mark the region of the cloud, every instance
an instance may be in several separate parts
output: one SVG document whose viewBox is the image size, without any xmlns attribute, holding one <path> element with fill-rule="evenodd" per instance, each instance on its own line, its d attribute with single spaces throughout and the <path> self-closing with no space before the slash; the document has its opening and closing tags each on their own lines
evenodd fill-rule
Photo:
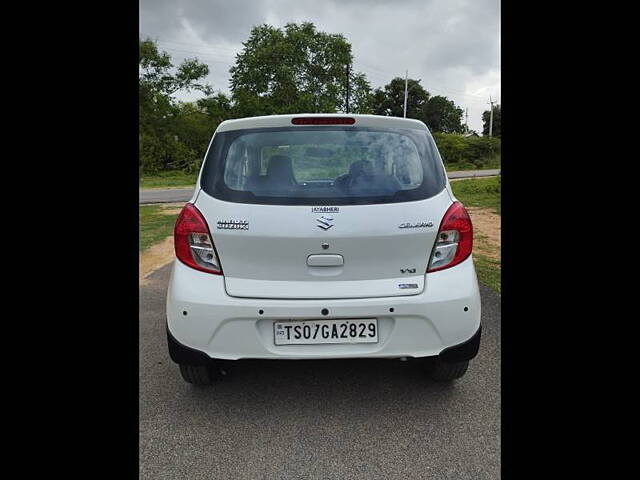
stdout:
<svg viewBox="0 0 640 480">
<path fill-rule="evenodd" d="M 160 47 L 170 53 L 177 64 L 183 59 L 196 57 L 209 65 L 211 72 L 207 80 L 216 89 L 228 92 L 229 69 L 253 25 L 265 23 L 280 27 L 290 22 L 312 21 L 320 31 L 343 34 L 353 46 L 355 68 L 365 73 L 373 87 L 383 86 L 396 76 L 402 77 L 408 68 L 410 78 L 422 79 L 421 83 L 432 95 L 445 95 L 463 108 L 469 107 L 469 126 L 480 132 L 482 128 L 481 112 L 488 108 L 489 94 L 495 99 L 500 97 L 500 77 L 499 0 L 404 0 L 400 1 L 368 0 L 325 0 L 321 2 L 310 0 L 195 0 L 191 1 L 140 0 L 140 33 L 158 40 Z M 189 100 L 197 98 L 198 94 L 180 94 L 181 99 Z"/>
</svg>

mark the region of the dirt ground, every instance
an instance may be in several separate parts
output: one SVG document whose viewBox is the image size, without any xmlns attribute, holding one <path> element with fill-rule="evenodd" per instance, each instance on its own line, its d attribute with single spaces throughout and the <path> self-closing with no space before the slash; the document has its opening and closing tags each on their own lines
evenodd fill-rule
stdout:
<svg viewBox="0 0 640 480">
<path fill-rule="evenodd" d="M 481 208 L 467 207 L 469 213 L 473 224 L 474 232 L 474 249 L 483 254 L 495 259 L 500 259 L 501 233 L 501 217 L 490 210 Z"/>
<path fill-rule="evenodd" d="M 139 285 L 144 287 L 148 282 L 145 278 L 154 271 L 160 268 L 170 262 L 174 259 L 174 249 L 173 236 L 168 236 L 161 242 L 141 252 L 139 259 Z M 168 204 L 162 204 L 163 209 L 162 213 L 166 215 L 177 215 L 181 210 L 185 203 L 170 203 Z"/>
<path fill-rule="evenodd" d="M 148 282 L 146 278 L 149 274 L 165 265 L 174 259 L 174 247 L 173 236 L 169 236 L 160 243 L 152 246 L 140 254 L 139 261 L 139 285 L 142 286 L 147 284 Z"/>
</svg>

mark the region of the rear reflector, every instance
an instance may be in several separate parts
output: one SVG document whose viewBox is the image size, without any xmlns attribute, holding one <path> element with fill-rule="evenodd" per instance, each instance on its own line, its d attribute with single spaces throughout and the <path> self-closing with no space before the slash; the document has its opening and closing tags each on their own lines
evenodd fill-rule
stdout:
<svg viewBox="0 0 640 480">
<path fill-rule="evenodd" d="M 292 119 L 291 123 L 295 125 L 352 125 L 355 123 L 355 119 L 351 117 L 298 117 Z"/>
</svg>

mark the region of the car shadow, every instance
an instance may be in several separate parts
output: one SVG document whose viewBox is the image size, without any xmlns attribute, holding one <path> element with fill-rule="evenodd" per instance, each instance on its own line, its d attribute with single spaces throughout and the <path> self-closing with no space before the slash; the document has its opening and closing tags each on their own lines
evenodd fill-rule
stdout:
<svg viewBox="0 0 640 480">
<path fill-rule="evenodd" d="M 464 383 L 464 378 L 452 383 L 440 383 L 432 381 L 421 362 L 379 359 L 317 360 L 279 361 L 247 360 L 234 362 L 223 366 L 224 373 L 212 386 L 198 387 L 184 383 L 180 396 L 188 398 L 201 408 L 207 410 L 213 407 L 235 412 L 251 409 L 254 415 L 262 412 L 266 416 L 282 410 L 284 405 L 290 415 L 304 414 L 309 409 L 314 409 L 318 415 L 331 416 L 337 414 L 357 417 L 366 411 L 368 415 L 389 414 L 401 404 L 403 410 L 425 411 L 425 403 L 441 408 L 456 397 L 456 392 Z"/>
</svg>

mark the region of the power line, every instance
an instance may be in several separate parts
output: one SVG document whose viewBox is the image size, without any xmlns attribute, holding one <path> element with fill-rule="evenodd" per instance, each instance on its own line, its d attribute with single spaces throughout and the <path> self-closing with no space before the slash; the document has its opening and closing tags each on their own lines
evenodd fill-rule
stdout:
<svg viewBox="0 0 640 480">
<path fill-rule="evenodd" d="M 214 46 L 206 46 L 190 43 L 161 40 L 156 38 L 156 42 L 163 45 L 163 48 L 175 52 L 194 54 L 206 59 L 208 62 L 229 65 L 235 62 L 235 55 L 239 52 L 231 48 Z M 359 61 L 353 62 L 365 67 L 371 72 L 367 76 L 380 83 L 381 86 L 385 85 L 392 79 L 398 76 L 375 66 Z M 440 89 L 438 85 L 430 83 L 427 87 L 434 93 L 441 93 L 447 95 L 456 96 L 460 95 L 469 98 L 472 103 L 480 103 L 482 97 L 476 94 L 462 93 L 458 91 Z M 165 44 L 171 44 L 193 46 L 200 48 L 208 48 L 222 50 L 226 50 L 228 53 L 222 51 L 216 52 L 212 51 L 206 52 L 169 46 Z M 227 60 L 220 58 L 226 56 Z M 383 75 L 389 76 L 385 79 Z M 407 78 L 408 72 L 405 73 Z M 500 102 L 495 101 L 496 104 Z"/>
<path fill-rule="evenodd" d="M 390 78 L 396 78 L 397 76 L 388 71 L 384 71 L 380 69 L 364 63 L 365 62 L 357 61 L 362 65 L 369 68 L 372 68 L 378 71 L 387 75 L 394 75 Z M 487 98 L 482 95 L 475 94 L 465 93 L 451 89 L 449 89 L 449 93 L 456 93 L 454 94 L 469 96 L 481 98 Z M 427 88 L 431 88 L 431 86 L 434 86 L 443 92 L 444 90 L 441 86 L 433 84 L 431 81 Z"/>
<path fill-rule="evenodd" d="M 484 98 L 479 98 L 475 96 L 471 97 L 469 95 L 459 94 L 444 91 L 438 88 L 431 88 L 431 85 L 427 85 L 428 90 L 434 94 L 439 95 L 444 95 L 454 97 L 461 95 L 469 98 L 468 102 L 476 104 L 484 104 L 485 101 Z M 367 74 L 367 78 L 372 80 L 376 83 L 380 84 L 380 86 L 384 86 L 385 84 L 389 83 L 390 79 L 385 79 L 375 74 L 373 75 Z M 396 79 L 397 76 L 391 77 Z"/>
<path fill-rule="evenodd" d="M 195 54 L 208 59 L 213 63 L 229 64 L 231 62 L 235 61 L 235 56 L 238 52 L 230 48 L 213 46 L 209 47 L 191 43 L 161 40 L 157 39 L 156 42 L 162 44 L 173 44 L 193 46 L 207 48 L 216 48 L 222 50 L 228 50 L 229 54 L 221 52 L 207 52 L 200 50 L 193 50 L 168 46 L 162 47 L 175 52 Z M 446 95 L 459 96 L 459 95 L 471 98 L 477 102 L 486 97 L 480 95 L 460 92 L 449 88 L 445 89 L 430 82 L 427 88 L 435 92 L 439 92 Z M 358 60 L 357 63 L 369 69 L 376 70 L 380 74 L 369 74 L 369 78 L 375 78 L 382 86 L 391 80 L 382 78 L 382 74 L 389 75 L 393 78 L 397 77 L 386 71 Z M 224 61 L 220 57 L 226 56 L 229 60 Z"/>
<path fill-rule="evenodd" d="M 192 53 L 200 54 L 205 55 L 216 55 L 225 58 L 235 58 L 235 55 L 228 53 L 223 52 L 207 51 L 189 49 L 182 47 L 177 47 L 169 45 L 164 44 L 164 42 L 158 42 L 159 45 L 164 49 L 180 50 Z"/>
<path fill-rule="evenodd" d="M 226 47 L 214 45 L 207 45 L 191 43 L 184 42 L 180 42 L 165 40 L 161 40 L 157 37 L 155 37 L 155 41 L 159 43 L 166 43 L 178 45 L 183 45 L 195 47 L 200 48 L 207 48 L 221 50 L 225 50 L 231 53 L 237 53 L 237 49 L 232 48 L 230 47 Z M 152 38 L 152 35 L 140 34 L 149 38 Z"/>
<path fill-rule="evenodd" d="M 219 63 L 228 65 L 236 60 L 231 59 L 227 60 L 222 60 L 216 57 L 212 57 L 208 55 L 197 52 L 186 50 L 177 49 L 172 47 L 163 47 L 169 50 L 175 52 L 188 53 L 200 55 L 202 58 L 206 58 L 210 62 L 215 63 Z"/>
<path fill-rule="evenodd" d="M 214 59 L 213 62 L 220 63 L 226 63 L 218 57 L 212 57 L 211 54 L 234 59 L 239 50 L 229 47 L 213 46 L 184 42 L 161 40 L 156 37 L 156 42 L 163 44 L 170 44 L 191 46 L 199 48 L 214 49 L 220 50 L 218 52 L 212 51 L 193 50 L 187 49 L 181 49 L 173 47 L 164 47 L 168 49 L 179 52 L 196 54 L 204 56 Z M 364 66 L 368 70 L 374 70 L 380 73 L 378 75 L 369 73 L 368 77 L 377 77 L 377 81 L 383 85 L 390 81 L 389 79 L 382 79 L 382 74 L 390 76 L 392 80 L 397 75 L 360 60 L 353 62 Z M 464 93 L 447 87 L 446 89 L 439 85 L 430 82 L 427 87 L 432 90 L 436 90 L 446 95 L 459 95 L 471 98 L 484 99 L 484 95 L 468 93 Z M 141 35 L 151 37 L 151 35 L 145 34 Z"/>
<path fill-rule="evenodd" d="M 434 90 L 432 87 L 439 91 L 448 95 L 460 95 L 472 98 L 482 99 L 484 103 L 484 95 L 477 94 L 465 93 L 451 89 L 448 86 L 446 89 L 436 84 L 430 82 L 427 86 L 430 90 Z M 390 76 L 390 79 L 384 81 L 387 82 L 394 78 L 398 77 L 396 75 L 358 60 L 356 63 L 360 64 L 362 66 L 367 67 L 367 69 L 373 69 L 379 72 Z M 378 76 L 379 80 L 382 77 L 378 75 L 368 75 L 373 77 Z"/>
</svg>

